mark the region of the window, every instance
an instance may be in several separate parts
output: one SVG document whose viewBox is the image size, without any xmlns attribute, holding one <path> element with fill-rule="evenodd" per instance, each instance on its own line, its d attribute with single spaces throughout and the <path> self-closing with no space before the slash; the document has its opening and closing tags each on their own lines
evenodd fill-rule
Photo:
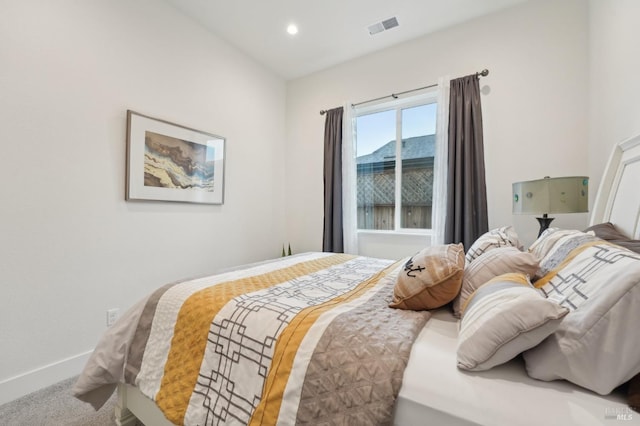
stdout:
<svg viewBox="0 0 640 426">
<path fill-rule="evenodd" d="M 369 107 L 355 110 L 355 133 L 357 196 L 357 229 L 362 230 L 376 230 L 399 231 L 431 229 L 432 201 L 436 140 L 435 136 L 437 103 L 434 95 L 424 96 Z"/>
</svg>

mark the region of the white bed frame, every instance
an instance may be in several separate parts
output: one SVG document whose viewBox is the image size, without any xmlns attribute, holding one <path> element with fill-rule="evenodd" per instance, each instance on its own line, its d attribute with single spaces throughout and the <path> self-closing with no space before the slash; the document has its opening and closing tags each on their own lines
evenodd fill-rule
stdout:
<svg viewBox="0 0 640 426">
<path fill-rule="evenodd" d="M 619 143 L 612 152 L 597 193 L 590 219 L 590 225 L 607 222 L 611 222 L 620 230 L 633 239 L 640 239 L 640 135 L 638 135 Z"/>
<path fill-rule="evenodd" d="M 590 219 L 590 225 L 606 222 L 610 222 L 627 235 L 635 239 L 640 239 L 640 134 L 616 145 L 610 157 L 597 193 Z M 120 383 L 118 387 L 118 396 L 115 410 L 116 424 L 120 426 L 135 426 L 140 422 L 147 426 L 172 426 L 156 405 L 133 386 Z"/>
<path fill-rule="evenodd" d="M 117 390 L 117 400 L 115 408 L 115 421 L 118 426 L 135 426 L 141 423 L 147 426 L 176 426 L 167 420 L 161 410 L 157 407 L 155 403 L 144 395 L 136 388 L 127 384 L 119 383 Z"/>
</svg>

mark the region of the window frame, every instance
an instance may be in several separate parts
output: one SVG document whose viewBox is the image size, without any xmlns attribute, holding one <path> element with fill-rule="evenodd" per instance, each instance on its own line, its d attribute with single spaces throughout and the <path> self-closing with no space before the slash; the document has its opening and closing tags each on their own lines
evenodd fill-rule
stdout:
<svg viewBox="0 0 640 426">
<path fill-rule="evenodd" d="M 377 113 L 394 109 L 396 114 L 395 121 L 396 130 L 395 149 L 395 185 L 394 230 L 367 229 L 359 229 L 356 222 L 356 234 L 401 235 L 410 235 L 431 236 L 433 233 L 432 227 L 428 228 L 401 228 L 402 201 L 402 110 L 418 106 L 436 103 L 436 116 L 437 118 L 438 98 L 438 90 L 435 89 L 412 96 L 394 99 L 390 101 L 382 101 L 372 104 L 354 107 L 353 114 L 354 156 L 352 160 L 356 167 L 357 149 L 357 118 L 363 115 L 367 115 Z M 435 169 L 437 162 L 434 162 L 434 174 L 436 173 Z M 357 185 L 354 191 L 357 198 Z M 436 144 L 438 139 L 436 136 Z"/>
</svg>

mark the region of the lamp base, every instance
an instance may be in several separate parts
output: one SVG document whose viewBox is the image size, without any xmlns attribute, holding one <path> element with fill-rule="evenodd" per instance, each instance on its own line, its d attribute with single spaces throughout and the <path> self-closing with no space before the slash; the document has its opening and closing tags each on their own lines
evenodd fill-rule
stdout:
<svg viewBox="0 0 640 426">
<path fill-rule="evenodd" d="M 554 219 L 547 216 L 547 214 L 544 214 L 543 217 L 538 217 L 536 218 L 540 224 L 540 228 L 539 232 L 538 237 L 547 229 L 549 228 L 549 226 Z"/>
</svg>

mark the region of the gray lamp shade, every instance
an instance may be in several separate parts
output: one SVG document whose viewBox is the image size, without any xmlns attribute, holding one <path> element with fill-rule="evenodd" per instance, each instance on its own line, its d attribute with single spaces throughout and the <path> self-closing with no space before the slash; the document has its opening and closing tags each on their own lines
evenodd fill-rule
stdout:
<svg viewBox="0 0 640 426">
<path fill-rule="evenodd" d="M 576 213 L 588 211 L 588 177 L 582 176 L 573 176 L 569 177 L 547 178 L 536 180 L 512 183 L 513 195 L 513 214 L 520 214 Z"/>
</svg>

